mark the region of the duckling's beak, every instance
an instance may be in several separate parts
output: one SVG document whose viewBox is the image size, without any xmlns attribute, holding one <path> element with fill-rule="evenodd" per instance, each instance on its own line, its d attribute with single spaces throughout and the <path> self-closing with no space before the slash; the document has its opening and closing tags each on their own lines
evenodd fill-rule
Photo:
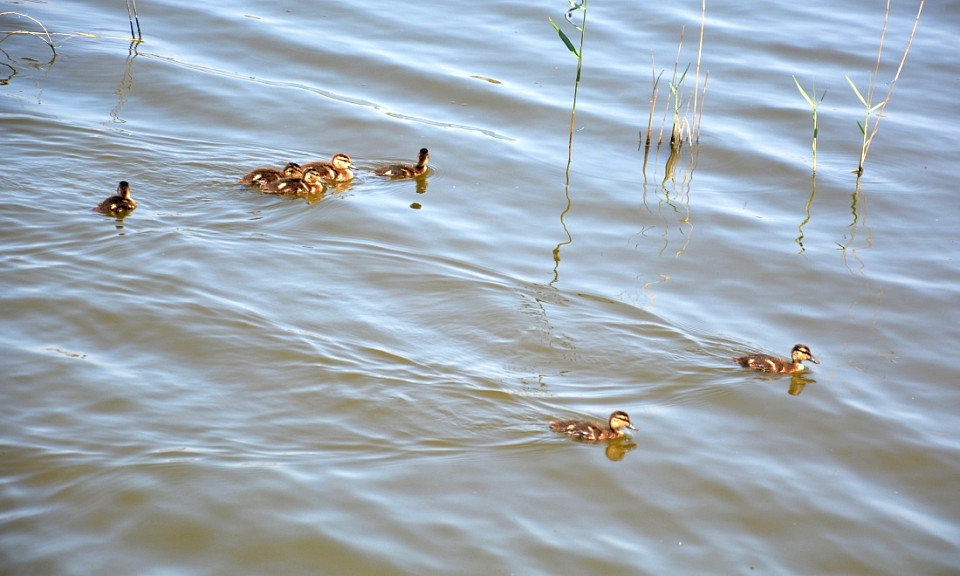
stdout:
<svg viewBox="0 0 960 576">
<path fill-rule="evenodd" d="M 630 429 L 636 431 L 640 431 L 635 426 L 631 424 L 627 424 L 627 426 L 626 427 Z"/>
<path fill-rule="evenodd" d="M 811 356 L 809 359 L 809 361 L 814 362 L 812 363 L 820 365 L 820 361 Z"/>
</svg>

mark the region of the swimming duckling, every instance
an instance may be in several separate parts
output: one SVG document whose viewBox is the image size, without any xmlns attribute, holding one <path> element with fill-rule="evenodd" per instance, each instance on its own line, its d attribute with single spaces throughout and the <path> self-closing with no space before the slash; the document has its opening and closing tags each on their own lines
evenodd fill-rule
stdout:
<svg viewBox="0 0 960 576">
<path fill-rule="evenodd" d="M 238 180 L 240 184 L 249 185 L 263 185 L 264 183 L 273 182 L 285 178 L 293 178 L 302 176 L 302 170 L 299 164 L 290 161 L 283 169 L 279 169 L 271 167 L 263 167 L 252 170 Z"/>
<path fill-rule="evenodd" d="M 337 153 L 332 156 L 331 161 L 313 161 L 305 163 L 301 166 L 305 170 L 308 168 L 313 168 L 319 172 L 321 177 L 326 180 L 336 182 L 343 182 L 353 179 L 353 173 L 351 170 L 353 167 L 351 159 L 347 154 L 341 153 Z"/>
<path fill-rule="evenodd" d="M 94 210 L 105 214 L 117 216 L 125 215 L 132 211 L 137 207 L 137 203 L 130 195 L 130 187 L 128 181 L 120 181 L 117 190 L 117 194 L 106 199 L 99 204 Z"/>
<path fill-rule="evenodd" d="M 283 178 L 272 182 L 268 182 L 261 185 L 261 190 L 267 193 L 276 194 L 316 194 L 324 191 L 325 187 L 322 181 L 320 172 L 312 168 L 306 168 L 301 177 L 293 177 Z"/>
<path fill-rule="evenodd" d="M 772 373 L 793 373 L 805 370 L 804 360 L 808 360 L 816 364 L 821 363 L 813 357 L 809 347 L 803 344 L 796 344 L 791 351 L 791 360 L 777 356 L 765 354 L 756 354 L 733 358 L 733 361 L 744 367 L 763 372 Z"/>
<path fill-rule="evenodd" d="M 637 430 L 632 424 L 628 414 L 618 409 L 610 415 L 607 425 L 594 421 L 578 419 L 551 421 L 550 426 L 552 430 L 590 441 L 606 440 L 620 437 L 624 435 L 622 428 Z"/>
<path fill-rule="evenodd" d="M 420 176 L 426 172 L 429 159 L 429 152 L 427 148 L 421 148 L 419 152 L 417 165 L 403 164 L 394 164 L 380 168 L 374 171 L 377 175 L 395 178 L 412 178 Z"/>
</svg>

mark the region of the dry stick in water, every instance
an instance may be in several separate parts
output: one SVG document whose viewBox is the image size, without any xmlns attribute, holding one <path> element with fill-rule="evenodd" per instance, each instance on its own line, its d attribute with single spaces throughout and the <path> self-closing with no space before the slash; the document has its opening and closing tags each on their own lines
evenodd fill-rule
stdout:
<svg viewBox="0 0 960 576">
<path fill-rule="evenodd" d="M 23 30 L 19 30 L 8 32 L 0 41 L 2 42 L 11 36 L 17 34 L 25 34 L 39 38 L 51 48 L 55 58 L 56 54 L 56 50 L 50 33 L 41 22 L 27 15 L 16 12 L 0 12 L 0 16 L 9 15 L 14 15 L 29 19 L 37 24 L 43 31 L 42 33 Z"/>
<path fill-rule="evenodd" d="M 136 7 L 135 0 L 127 0 L 128 17 L 130 21 L 131 38 L 135 38 L 140 41 L 142 41 L 142 36 Z M 134 30 L 134 22 L 136 22 L 136 33 Z"/>
</svg>

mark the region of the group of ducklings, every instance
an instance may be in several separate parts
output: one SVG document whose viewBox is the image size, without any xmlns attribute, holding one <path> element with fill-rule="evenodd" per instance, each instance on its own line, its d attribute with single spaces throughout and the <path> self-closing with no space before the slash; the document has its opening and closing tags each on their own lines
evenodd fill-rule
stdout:
<svg viewBox="0 0 960 576">
<path fill-rule="evenodd" d="M 327 183 L 341 183 L 350 181 L 354 178 L 352 160 L 346 153 L 335 153 L 329 161 L 312 161 L 301 164 L 291 162 L 281 169 L 270 167 L 263 167 L 252 170 L 238 180 L 241 184 L 258 186 L 265 193 L 303 195 L 324 192 Z M 131 197 L 130 186 L 127 181 L 120 181 L 116 194 L 99 203 L 93 210 L 112 216 L 125 216 L 137 208 L 137 202 Z M 378 168 L 373 171 L 377 175 L 395 179 L 420 177 L 426 173 L 429 159 L 429 150 L 421 147 L 416 164 L 397 163 Z"/>
<path fill-rule="evenodd" d="M 258 186 L 263 192 L 274 194 L 291 194 L 302 195 L 322 193 L 328 184 L 334 184 L 348 182 L 354 178 L 352 159 L 346 154 L 341 152 L 333 155 L 329 161 L 312 161 L 301 164 L 290 162 L 281 169 L 270 167 L 262 167 L 252 170 L 238 180 L 241 184 Z M 416 164 L 393 164 L 378 168 L 373 171 L 377 175 L 392 178 L 416 178 L 426 173 L 429 159 L 429 150 L 421 147 Z"/>
<path fill-rule="evenodd" d="M 343 153 L 335 153 L 329 161 L 312 161 L 302 165 L 291 162 L 281 169 L 269 167 L 258 168 L 249 172 L 238 181 L 242 184 L 259 186 L 264 192 L 276 194 L 308 194 L 322 192 L 325 186 L 324 181 L 335 183 L 352 180 L 354 167 L 349 156 Z M 550 421 L 550 429 L 584 440 L 594 442 L 614 439 L 624 436 L 624 429 L 638 430 L 632 423 L 628 414 L 621 410 L 615 410 L 609 417 L 606 424 L 596 421 L 584 419 L 571 419 Z M 732 358 L 733 362 L 758 372 L 787 374 L 800 372 L 806 369 L 805 360 L 819 365 L 809 347 L 803 344 L 796 344 L 791 351 L 791 359 L 767 354 L 754 354 Z M 130 187 L 128 181 L 121 181 L 118 186 L 117 193 L 100 203 L 94 210 L 107 214 L 122 215 L 136 209 L 137 203 L 130 195 Z M 419 153 L 417 165 L 395 164 L 373 170 L 376 175 L 394 178 L 415 178 L 425 173 L 429 155 L 427 148 L 422 148 Z"/>
<path fill-rule="evenodd" d="M 582 419 L 559 420 L 550 422 L 550 428 L 554 431 L 566 434 L 582 440 L 594 442 L 618 438 L 624 435 L 624 429 L 638 430 L 631 422 L 629 415 L 621 410 L 616 410 L 610 415 L 606 424 L 597 421 Z M 802 362 L 807 361 L 817 364 L 821 363 L 814 358 L 809 347 L 803 344 L 796 344 L 792 350 L 790 359 L 778 356 L 766 354 L 755 354 L 736 357 L 731 360 L 739 365 L 759 372 L 770 373 L 790 374 L 804 371 L 806 367 Z"/>
</svg>

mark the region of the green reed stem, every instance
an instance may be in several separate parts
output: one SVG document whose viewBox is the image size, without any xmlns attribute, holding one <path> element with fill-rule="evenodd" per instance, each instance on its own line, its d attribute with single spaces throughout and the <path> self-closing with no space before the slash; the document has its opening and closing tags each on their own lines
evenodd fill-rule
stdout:
<svg viewBox="0 0 960 576">
<path fill-rule="evenodd" d="M 818 102 L 822 102 L 826 93 L 825 89 L 818 101 L 816 91 L 815 82 L 813 85 L 813 97 L 807 94 L 795 76 L 793 76 L 796 85 L 802 96 L 811 108 L 812 112 L 813 132 L 812 140 L 813 172 L 815 175 L 817 164 L 817 147 L 818 125 Z"/>
<path fill-rule="evenodd" d="M 575 46 L 569 38 L 557 24 L 551 18 L 547 18 L 569 51 L 577 58 L 577 69 L 570 124 L 568 147 L 568 165 L 572 158 L 572 142 L 575 129 L 575 116 L 577 99 L 582 69 L 582 58 L 585 33 L 587 10 L 587 0 L 568 0 L 571 8 L 566 11 L 564 18 L 580 32 L 579 47 Z M 578 12 L 583 12 L 580 16 L 580 25 L 573 23 L 573 15 Z"/>
</svg>

